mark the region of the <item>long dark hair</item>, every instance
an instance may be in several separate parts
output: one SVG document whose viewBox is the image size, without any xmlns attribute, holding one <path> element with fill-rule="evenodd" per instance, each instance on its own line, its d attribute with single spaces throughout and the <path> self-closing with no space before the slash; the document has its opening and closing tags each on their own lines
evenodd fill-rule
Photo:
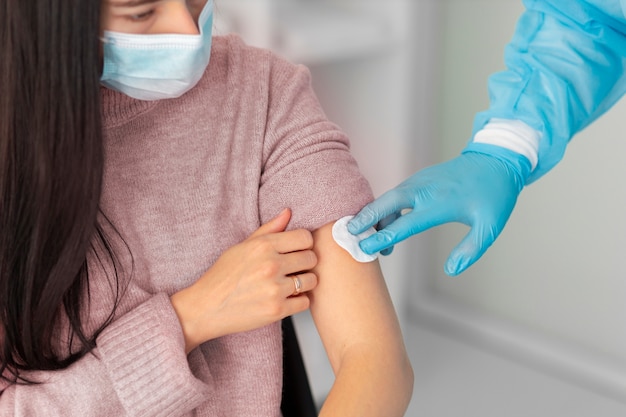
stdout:
<svg viewBox="0 0 626 417">
<path fill-rule="evenodd" d="M 103 148 L 99 85 L 99 52 L 100 0 L 1 0 L 0 5 L 0 164 L 0 369 L 3 378 L 14 382 L 22 380 L 20 372 L 26 370 L 51 370 L 64 368 L 92 349 L 97 335 L 107 323 L 91 334 L 86 334 L 80 318 L 88 288 L 87 254 L 93 250 L 93 240 L 102 242 L 109 255 L 113 255 L 98 224 L 103 164 Z M 69 347 L 79 346 L 63 356 L 55 349 L 54 330 L 61 314 L 67 317 L 70 327 Z"/>
</svg>

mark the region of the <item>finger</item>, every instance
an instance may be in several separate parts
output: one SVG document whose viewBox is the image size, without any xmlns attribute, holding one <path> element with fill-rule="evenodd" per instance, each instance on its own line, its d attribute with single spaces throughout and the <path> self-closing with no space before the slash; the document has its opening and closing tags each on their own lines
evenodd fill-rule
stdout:
<svg viewBox="0 0 626 417">
<path fill-rule="evenodd" d="M 444 211 L 429 210 L 423 211 L 418 211 L 414 210 L 404 215 L 400 216 L 394 221 L 376 233 L 361 241 L 359 245 L 364 252 L 368 254 L 372 254 L 389 248 L 413 235 L 420 233 L 428 229 L 448 222 L 452 220 L 450 214 Z"/>
<path fill-rule="evenodd" d="M 287 297 L 293 297 L 298 296 L 304 293 L 312 290 L 316 287 L 318 282 L 317 277 L 314 273 L 303 273 L 301 274 L 295 274 L 288 276 L 285 282 L 285 292 L 287 295 Z"/>
<path fill-rule="evenodd" d="M 388 216 L 380 221 L 377 227 L 379 230 L 385 228 L 396 220 L 400 215 L 399 213 L 395 213 L 389 216 Z M 390 255 L 393 251 L 394 247 L 390 245 L 390 247 L 384 249 L 379 252 L 383 255 L 386 256 Z"/>
<path fill-rule="evenodd" d="M 312 249 L 314 242 L 312 234 L 310 231 L 303 229 L 298 229 L 285 232 L 275 233 L 267 238 L 271 240 L 273 248 L 278 252 L 284 254 L 292 252 Z"/>
<path fill-rule="evenodd" d="M 309 297 L 305 294 L 301 294 L 297 296 L 293 296 L 289 297 L 284 300 L 284 315 L 282 318 L 296 314 L 302 312 L 306 310 L 310 307 L 310 301 Z"/>
<path fill-rule="evenodd" d="M 303 271 L 309 270 L 315 267 L 317 263 L 317 256 L 313 250 L 302 250 L 279 255 L 279 272 L 284 275 L 289 275 Z"/>
<path fill-rule="evenodd" d="M 352 219 L 349 221 L 347 226 L 350 233 L 355 234 L 361 233 L 373 226 L 383 219 L 395 213 L 400 213 L 404 208 L 413 208 L 413 199 L 407 197 L 406 193 L 394 189 L 385 193 L 380 197 L 367 205 Z"/>
<path fill-rule="evenodd" d="M 445 272 L 450 276 L 457 276 L 463 272 L 477 261 L 478 261 L 499 235 L 499 230 L 495 227 L 488 227 L 481 225 L 474 225 L 460 243 L 452 250 L 448 258 L 444 267 Z"/>
<path fill-rule="evenodd" d="M 248 237 L 248 240 L 263 235 L 274 233 L 283 232 L 286 228 L 289 221 L 291 217 L 291 213 L 290 209 L 286 208 L 275 217 L 266 223 L 261 226 L 253 233 Z"/>
</svg>

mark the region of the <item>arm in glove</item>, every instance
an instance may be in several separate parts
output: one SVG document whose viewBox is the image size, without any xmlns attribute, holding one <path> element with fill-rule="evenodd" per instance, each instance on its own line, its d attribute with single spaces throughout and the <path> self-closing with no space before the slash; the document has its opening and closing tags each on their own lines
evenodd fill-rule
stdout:
<svg viewBox="0 0 626 417">
<path fill-rule="evenodd" d="M 513 209 L 530 171 L 531 165 L 526 158 L 512 151 L 493 145 L 471 143 L 460 156 L 446 162 L 421 170 L 362 209 L 348 225 L 350 232 L 357 234 L 380 222 L 382 229 L 360 243 L 361 249 L 370 254 L 387 249 L 409 237 L 433 227 L 451 222 L 459 222 L 469 226 L 470 230 L 463 240 L 453 249 L 445 265 L 447 275 L 458 275 L 479 259 L 500 234 Z M 412 209 L 407 213 L 400 216 L 401 210 Z"/>
</svg>

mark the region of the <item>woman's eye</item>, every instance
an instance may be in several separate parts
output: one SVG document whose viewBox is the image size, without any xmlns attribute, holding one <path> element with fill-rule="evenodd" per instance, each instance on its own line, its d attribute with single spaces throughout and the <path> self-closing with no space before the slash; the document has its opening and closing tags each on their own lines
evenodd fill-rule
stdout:
<svg viewBox="0 0 626 417">
<path fill-rule="evenodd" d="M 147 11 L 130 15 L 128 16 L 130 20 L 135 21 L 142 21 L 147 19 L 153 15 L 154 14 L 154 10 L 149 10 Z"/>
</svg>

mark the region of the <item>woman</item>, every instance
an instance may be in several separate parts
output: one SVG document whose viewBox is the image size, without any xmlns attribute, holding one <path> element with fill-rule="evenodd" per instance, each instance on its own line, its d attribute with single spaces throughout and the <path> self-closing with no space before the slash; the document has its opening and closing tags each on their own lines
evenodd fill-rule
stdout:
<svg viewBox="0 0 626 417">
<path fill-rule="evenodd" d="M 235 36 L 211 38 L 213 1 L 61 0 L 36 1 L 8 0 L 0 8 L 0 37 L 3 52 L 0 109 L 2 220 L 1 270 L 3 391 L 0 406 L 3 415 L 96 416 L 140 415 L 145 416 L 279 416 L 282 377 L 280 319 L 310 308 L 337 377 L 319 415 L 402 416 L 411 395 L 412 373 L 393 308 L 377 263 L 358 263 L 335 243 L 331 235 L 332 221 L 355 212 L 373 196 L 349 154 L 346 136 L 326 120 L 310 87 L 308 72 L 265 51 L 247 47 Z"/>
</svg>

